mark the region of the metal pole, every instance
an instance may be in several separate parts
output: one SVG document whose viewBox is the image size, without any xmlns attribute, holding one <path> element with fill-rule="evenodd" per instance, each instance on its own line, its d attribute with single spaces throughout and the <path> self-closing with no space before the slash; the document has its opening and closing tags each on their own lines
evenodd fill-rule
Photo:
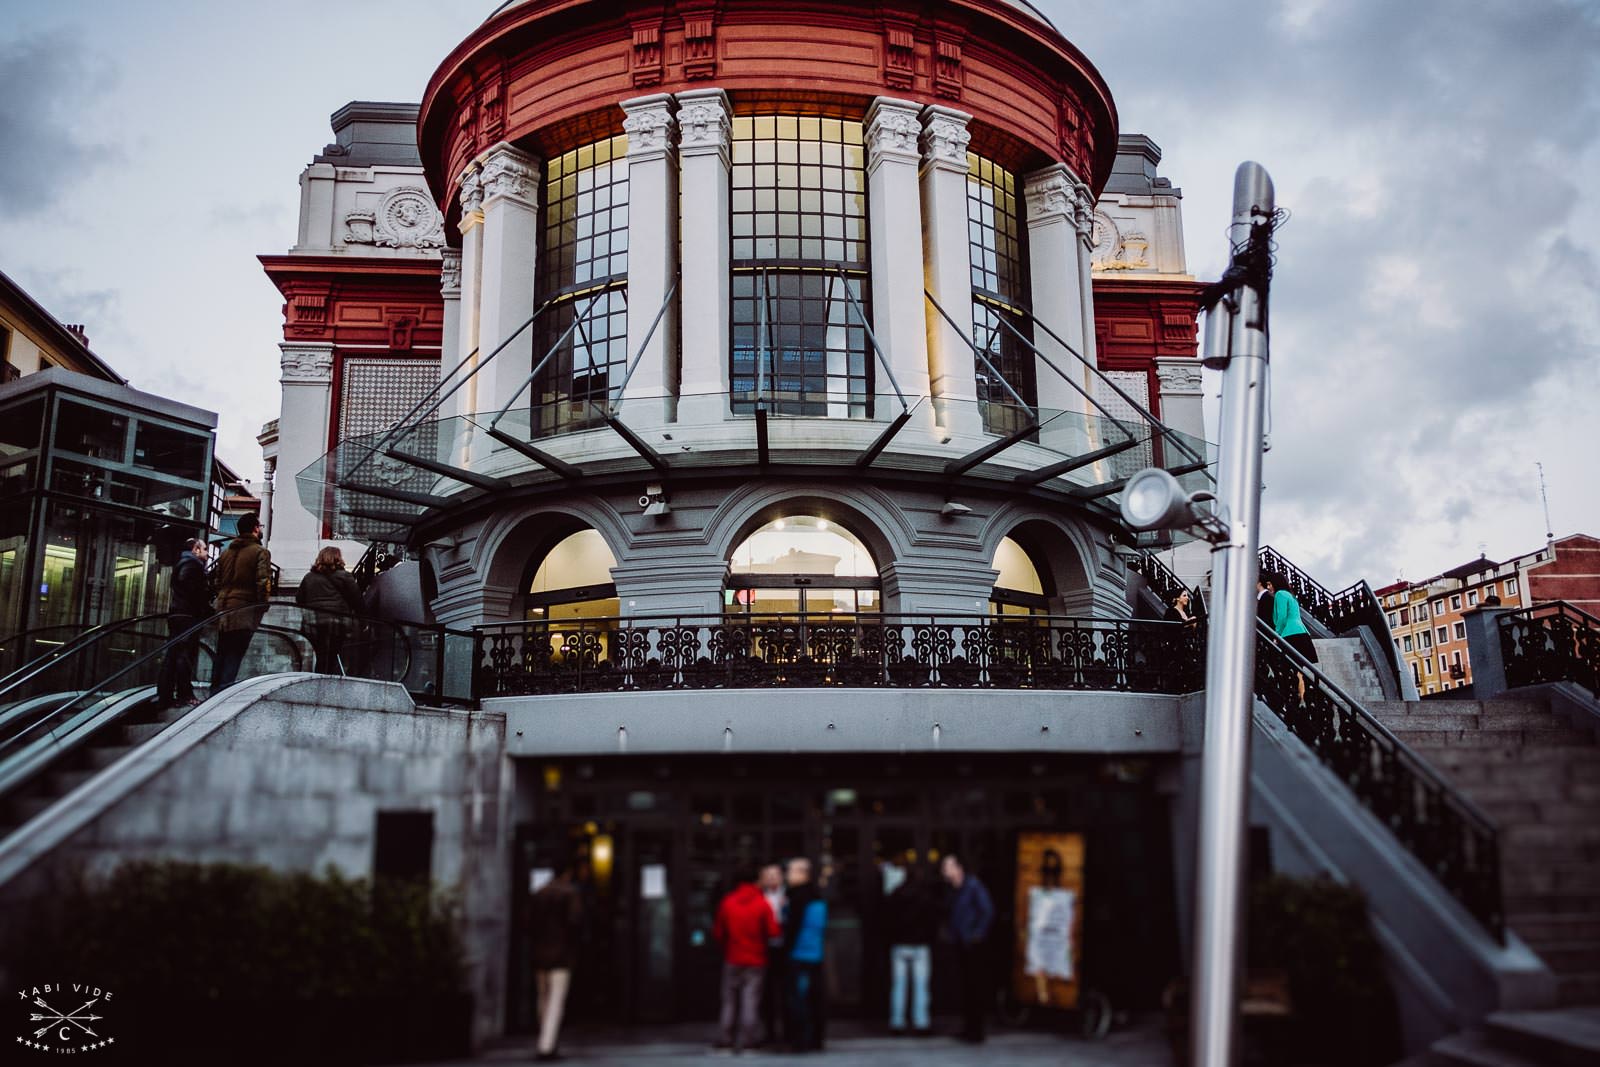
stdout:
<svg viewBox="0 0 1600 1067">
<path fill-rule="evenodd" d="M 1196 894 L 1196 933 L 1191 1000 L 1191 1063 L 1198 1067 L 1233 1067 L 1237 1060 L 1237 1013 L 1245 913 L 1244 901 L 1250 742 L 1255 656 L 1255 596 L 1268 341 L 1265 270 L 1253 276 L 1244 270 L 1236 287 L 1208 313 L 1228 320 L 1208 327 L 1209 340 L 1224 351 L 1207 351 L 1207 364 L 1224 364 L 1220 418 L 1217 503 L 1229 535 L 1212 547 L 1214 606 L 1209 629 L 1205 731 L 1203 747 Z M 1261 165 L 1246 161 L 1236 171 L 1230 240 L 1236 268 L 1241 266 L 1270 264 L 1267 248 L 1275 205 L 1271 179 Z"/>
</svg>

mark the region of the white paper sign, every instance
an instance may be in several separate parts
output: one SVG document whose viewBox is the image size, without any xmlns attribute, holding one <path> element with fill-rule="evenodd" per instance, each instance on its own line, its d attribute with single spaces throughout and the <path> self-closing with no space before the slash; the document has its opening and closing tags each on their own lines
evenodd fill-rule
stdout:
<svg viewBox="0 0 1600 1067">
<path fill-rule="evenodd" d="M 1076 895 L 1072 890 L 1035 887 L 1029 890 L 1028 931 L 1024 974 L 1069 980 L 1073 979 L 1073 965 L 1070 939 Z"/>
<path fill-rule="evenodd" d="M 540 889 L 553 880 L 554 874 L 553 868 L 533 868 L 530 872 L 529 890 L 530 894 L 537 893 Z"/>
<path fill-rule="evenodd" d="M 641 898 L 646 900 L 663 899 L 666 895 L 666 866 L 657 864 L 645 864 L 640 867 L 640 892 Z"/>
</svg>

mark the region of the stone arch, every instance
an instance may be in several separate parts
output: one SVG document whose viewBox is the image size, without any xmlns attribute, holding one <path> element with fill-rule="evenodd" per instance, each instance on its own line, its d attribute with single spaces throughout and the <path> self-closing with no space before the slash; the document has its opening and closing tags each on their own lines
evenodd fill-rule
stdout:
<svg viewBox="0 0 1600 1067">
<path fill-rule="evenodd" d="M 544 502 L 496 514 L 487 520 L 474 545 L 474 570 L 486 588 L 521 590 L 532 574 L 528 567 L 536 565 L 535 557 L 541 556 L 566 536 L 582 528 L 593 528 L 604 539 L 614 559 L 622 561 L 626 556 L 631 538 L 620 516 L 602 502 L 587 497 L 555 502 Z"/>
<path fill-rule="evenodd" d="M 1009 536 L 1022 546 L 1036 566 L 1047 589 L 1051 613 L 1075 615 L 1098 614 L 1126 614 L 1125 597 L 1121 584 L 1110 580 L 1115 573 L 1105 552 L 1096 544 L 1091 527 L 1085 521 L 1012 502 L 999 508 L 988 520 L 981 535 L 985 559 L 993 560 L 1002 539 Z"/>
<path fill-rule="evenodd" d="M 726 560 L 743 540 L 766 523 L 787 514 L 815 514 L 839 523 L 863 542 L 881 572 L 890 563 L 907 555 L 915 533 L 895 503 L 870 487 L 831 485 L 823 483 L 793 483 L 772 485 L 747 485 L 731 496 L 713 515 L 705 527 L 708 544 L 718 557 Z"/>
</svg>

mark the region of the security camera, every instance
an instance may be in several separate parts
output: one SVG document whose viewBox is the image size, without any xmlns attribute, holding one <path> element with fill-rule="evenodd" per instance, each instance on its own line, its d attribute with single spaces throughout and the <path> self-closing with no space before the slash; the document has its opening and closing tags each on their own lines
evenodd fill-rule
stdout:
<svg viewBox="0 0 1600 1067">
<path fill-rule="evenodd" d="M 641 495 L 638 499 L 638 505 L 642 508 L 648 508 L 652 501 L 651 497 L 648 495 Z"/>
<path fill-rule="evenodd" d="M 670 513 L 670 507 L 666 500 L 664 489 L 660 484 L 647 485 L 645 494 L 639 497 L 639 504 L 646 516 L 659 517 Z"/>
<path fill-rule="evenodd" d="M 941 508 L 941 515 L 950 518 L 970 514 L 972 510 L 970 507 L 954 501 L 946 501 Z"/>
</svg>

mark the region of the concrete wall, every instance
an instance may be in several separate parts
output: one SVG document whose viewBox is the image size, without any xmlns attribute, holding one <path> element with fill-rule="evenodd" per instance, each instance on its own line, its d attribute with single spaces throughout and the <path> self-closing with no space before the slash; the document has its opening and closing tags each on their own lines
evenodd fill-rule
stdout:
<svg viewBox="0 0 1600 1067">
<path fill-rule="evenodd" d="M 0 913 L 11 914 L 76 869 L 103 874 L 126 860 L 155 858 L 264 864 L 275 869 L 321 872 L 330 863 L 349 876 L 370 875 L 377 811 L 430 809 L 434 817 L 433 879 L 461 902 L 478 1040 L 502 1031 L 509 912 L 506 870 L 510 765 L 504 758 L 504 718 L 496 712 L 419 709 L 399 685 L 302 675 L 279 675 L 247 681 L 206 704 L 121 762 L 88 782 L 0 846 Z"/>
</svg>

